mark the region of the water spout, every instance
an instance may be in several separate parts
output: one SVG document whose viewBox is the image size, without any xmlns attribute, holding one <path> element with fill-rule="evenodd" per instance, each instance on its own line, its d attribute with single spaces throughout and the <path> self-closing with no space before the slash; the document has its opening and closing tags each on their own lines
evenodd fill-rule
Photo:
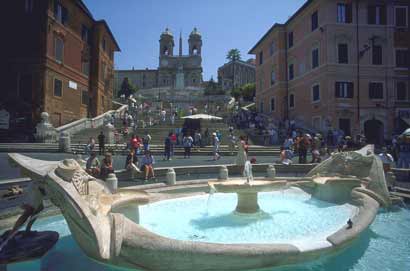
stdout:
<svg viewBox="0 0 410 271">
<path fill-rule="evenodd" d="M 253 178 L 252 165 L 250 161 L 246 161 L 244 167 L 243 175 L 247 178 L 247 179 L 246 183 L 249 184 L 251 180 L 252 182 L 253 180 Z"/>
</svg>

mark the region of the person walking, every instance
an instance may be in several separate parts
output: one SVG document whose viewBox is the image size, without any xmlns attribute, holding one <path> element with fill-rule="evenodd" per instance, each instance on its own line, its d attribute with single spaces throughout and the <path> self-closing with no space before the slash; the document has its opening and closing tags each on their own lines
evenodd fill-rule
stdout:
<svg viewBox="0 0 410 271">
<path fill-rule="evenodd" d="M 236 138 L 234 134 L 232 133 L 230 133 L 228 140 L 229 138 L 229 150 L 231 155 L 233 155 L 235 150 L 236 142 Z"/>
<path fill-rule="evenodd" d="M 150 135 L 148 132 L 148 130 L 143 138 L 143 141 L 144 151 L 149 151 L 150 149 L 151 136 Z"/>
<path fill-rule="evenodd" d="M 171 160 L 171 157 L 172 141 L 171 139 L 173 134 L 171 131 L 166 138 L 165 136 L 164 145 L 164 160 Z"/>
<path fill-rule="evenodd" d="M 186 134 L 183 139 L 184 154 L 184 158 L 190 158 L 191 154 L 191 150 L 193 143 L 193 138 L 188 134 Z"/>
<path fill-rule="evenodd" d="M 240 136 L 240 140 L 238 146 L 238 150 L 236 158 L 236 164 L 239 168 L 239 172 L 243 172 L 245 163 L 247 160 L 248 159 L 247 156 L 248 147 L 249 147 L 245 140 L 245 138 L 244 136 Z"/>
<path fill-rule="evenodd" d="M 101 131 L 98 137 L 99 147 L 99 155 L 103 155 L 105 152 L 105 136 L 103 132 L 104 131 Z"/>
<path fill-rule="evenodd" d="M 212 133 L 212 137 L 213 151 L 213 159 L 214 161 L 219 160 L 221 156 L 220 157 L 219 151 L 220 145 L 220 141 L 216 133 L 214 133 L 216 132 Z"/>
</svg>

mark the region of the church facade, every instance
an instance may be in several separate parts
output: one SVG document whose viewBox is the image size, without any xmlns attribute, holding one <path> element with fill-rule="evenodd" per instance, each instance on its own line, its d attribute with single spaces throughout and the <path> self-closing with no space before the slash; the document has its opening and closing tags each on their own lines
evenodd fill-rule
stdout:
<svg viewBox="0 0 410 271">
<path fill-rule="evenodd" d="M 202 59 L 201 55 L 202 45 L 202 36 L 196 28 L 190 33 L 188 41 L 188 55 L 183 55 L 182 51 L 182 36 L 179 37 L 179 43 L 178 54 L 174 54 L 174 50 L 175 46 L 174 37 L 171 31 L 167 28 L 160 36 L 159 45 L 159 64 L 158 69 L 126 70 L 115 70 L 115 89 L 117 94 L 120 95 L 122 81 L 126 78 L 135 86 L 139 89 L 156 89 L 154 88 L 179 90 L 190 89 L 200 89 L 202 82 Z"/>
</svg>

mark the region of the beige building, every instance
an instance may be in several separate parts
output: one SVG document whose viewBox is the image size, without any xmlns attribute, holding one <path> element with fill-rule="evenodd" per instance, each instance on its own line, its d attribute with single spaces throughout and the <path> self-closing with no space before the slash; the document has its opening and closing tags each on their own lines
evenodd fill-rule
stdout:
<svg viewBox="0 0 410 271">
<path fill-rule="evenodd" d="M 195 27 L 190 34 L 188 41 L 188 55 L 183 55 L 182 40 L 182 35 L 180 35 L 179 40 L 178 54 L 174 54 L 174 48 L 175 46 L 173 34 L 167 27 L 160 37 L 159 44 L 159 64 L 158 69 L 126 70 L 115 70 L 115 87 L 116 93 L 119 93 L 124 78 L 128 78 L 129 81 L 140 89 L 151 89 L 155 88 L 180 90 L 189 89 L 197 89 L 201 87 L 202 81 L 202 58 L 201 54 L 202 46 L 202 35 Z"/>
<path fill-rule="evenodd" d="M 234 84 L 235 87 L 240 87 L 248 83 L 255 83 L 255 64 L 254 59 L 250 59 L 246 61 L 236 60 L 238 61 L 231 61 L 218 68 L 218 83 L 223 91 L 231 90 Z"/>
<path fill-rule="evenodd" d="M 356 135 L 363 131 L 370 142 L 380 143 L 385 139 L 409 126 L 410 118 L 409 22 L 410 1 L 359 1 L 309 0 L 284 24 L 275 24 L 248 53 L 256 55 L 256 100 L 258 111 L 271 115 L 277 120 L 286 123 L 293 120 L 297 126 L 324 132 L 331 128 L 343 130 L 346 135 Z"/>
</svg>

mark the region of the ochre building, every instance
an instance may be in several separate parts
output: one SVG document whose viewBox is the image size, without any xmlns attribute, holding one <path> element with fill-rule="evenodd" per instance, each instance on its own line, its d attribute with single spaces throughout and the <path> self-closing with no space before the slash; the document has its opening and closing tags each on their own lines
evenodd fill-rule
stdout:
<svg viewBox="0 0 410 271">
<path fill-rule="evenodd" d="M 51 122 L 55 126 L 59 126 L 87 116 L 92 117 L 111 109 L 113 92 L 113 76 L 114 52 L 119 51 L 119 47 L 107 23 L 103 20 L 96 20 L 81 0 L 14 0 L 7 2 L 7 8 L 2 8 L 0 13 L 3 18 L 7 18 L 7 25 L 2 24 L 4 36 L 8 38 L 4 43 L 0 58 L 0 70 L 3 81 L 2 88 L 1 103 L 11 114 L 13 125 L 32 130 L 39 120 L 41 112 L 45 111 L 49 113 Z"/>
<path fill-rule="evenodd" d="M 410 45 L 409 20 L 409 1 L 385 1 L 309 0 L 283 24 L 274 24 L 248 53 L 256 55 L 256 103 L 258 111 L 274 117 L 280 123 L 295 123 L 297 127 L 324 132 L 330 129 L 342 129 L 346 135 L 356 135 L 363 132 L 370 143 L 380 143 L 403 130 L 410 125 L 410 94 L 409 49 Z"/>
</svg>

